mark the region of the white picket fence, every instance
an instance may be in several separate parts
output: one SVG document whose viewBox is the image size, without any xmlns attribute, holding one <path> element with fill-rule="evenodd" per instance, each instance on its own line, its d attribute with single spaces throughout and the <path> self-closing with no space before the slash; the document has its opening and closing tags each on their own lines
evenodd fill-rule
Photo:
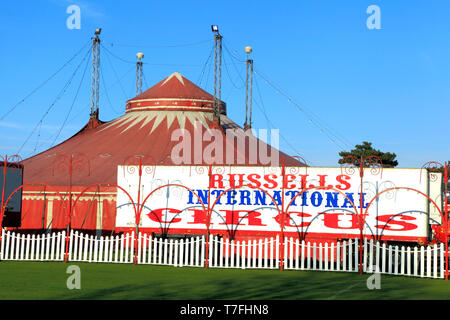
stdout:
<svg viewBox="0 0 450 320">
<path fill-rule="evenodd" d="M 0 256 L 0 260 L 16 260 L 49 261 L 64 261 L 65 243 L 65 232 L 52 233 L 39 235 L 23 235 L 8 231 L 6 232 L 2 229 L 2 238 Z"/>
<path fill-rule="evenodd" d="M 187 266 L 194 267 L 203 267 L 205 258 L 205 238 L 200 236 L 183 239 L 165 239 L 154 237 L 154 238 L 146 234 L 139 234 L 137 263 L 142 264 L 169 265 L 177 267 Z"/>
<path fill-rule="evenodd" d="M 387 245 L 365 239 L 363 250 L 363 271 L 367 273 L 378 272 L 386 274 L 433 278 L 443 278 L 445 271 L 444 244 L 415 247 Z M 313 243 L 285 237 L 283 245 L 283 260 L 284 270 L 308 270 L 354 272 L 359 272 L 359 253 L 358 238 L 335 243 Z M 213 268 L 270 269 L 278 269 L 280 265 L 280 237 L 244 241 L 231 241 L 211 234 L 209 241 L 209 266 Z M 137 264 L 144 264 L 198 267 L 203 267 L 205 262 L 205 237 L 201 236 L 179 239 L 165 239 L 139 233 L 138 239 Z M 69 261 L 76 262 L 133 263 L 135 252 L 134 232 L 120 235 L 98 237 L 71 231 L 69 238 Z M 2 230 L 2 239 L 0 249 L 0 260 L 45 261 L 64 261 L 66 235 L 64 231 L 39 235 L 24 235 L 9 231 Z"/>
<path fill-rule="evenodd" d="M 337 271 L 350 272 L 358 272 L 359 268 L 358 239 L 350 239 L 345 241 L 327 244 L 306 242 L 291 238 L 285 238 L 284 255 L 284 265 L 286 269 L 301 270 Z"/>
<path fill-rule="evenodd" d="M 91 235 L 84 235 L 76 231 L 70 233 L 68 261 L 91 262 L 120 263 L 130 263 L 134 262 L 133 258 L 134 254 L 134 232 L 130 234 L 125 234 L 113 236 L 105 236 L 98 237 Z"/>
<path fill-rule="evenodd" d="M 377 243 L 372 240 L 365 239 L 364 245 L 363 268 L 363 272 L 371 272 L 375 271 L 386 274 L 400 275 L 433 278 L 444 278 L 445 274 L 445 249 L 443 243 L 425 246 L 416 247 L 404 246 L 395 246 Z"/>
<path fill-rule="evenodd" d="M 245 241 L 229 241 L 229 239 L 218 238 L 217 236 L 211 235 L 210 238 L 210 266 L 216 268 L 240 268 L 244 269 L 249 268 L 272 269 L 279 268 L 279 237 L 261 240 Z"/>
</svg>

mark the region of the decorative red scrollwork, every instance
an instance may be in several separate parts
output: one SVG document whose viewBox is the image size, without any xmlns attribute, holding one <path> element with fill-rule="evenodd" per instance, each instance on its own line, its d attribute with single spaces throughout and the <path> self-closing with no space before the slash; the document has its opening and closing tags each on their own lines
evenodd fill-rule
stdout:
<svg viewBox="0 0 450 320">
<path fill-rule="evenodd" d="M 353 175 L 358 168 L 361 177 L 363 177 L 365 169 L 369 169 L 372 175 L 376 175 L 380 174 L 382 177 L 383 165 L 382 161 L 380 157 L 374 155 L 370 155 L 366 157 L 362 157 L 359 159 L 352 155 L 348 155 L 340 161 L 341 167 L 341 172 L 344 171 L 348 175 Z"/>
</svg>

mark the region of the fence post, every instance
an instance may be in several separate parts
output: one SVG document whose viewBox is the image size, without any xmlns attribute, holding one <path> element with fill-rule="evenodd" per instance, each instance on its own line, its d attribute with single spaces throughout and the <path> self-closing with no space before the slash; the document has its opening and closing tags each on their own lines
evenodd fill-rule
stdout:
<svg viewBox="0 0 450 320">
<path fill-rule="evenodd" d="M 204 260 L 205 256 L 205 241 L 206 237 L 202 236 L 200 236 L 199 241 L 201 242 L 200 246 L 201 252 L 201 267 L 204 267 L 205 259 Z"/>
<path fill-rule="evenodd" d="M 35 256 L 35 246 L 36 238 L 34 233 L 31 237 L 31 251 L 29 257 L 30 260 L 34 260 L 36 259 Z"/>
<path fill-rule="evenodd" d="M 242 263 L 241 265 L 242 269 L 245 269 L 246 265 L 246 244 L 245 240 L 241 242 L 242 250 Z"/>
<path fill-rule="evenodd" d="M 434 252 L 433 257 L 433 270 L 434 268 L 433 276 L 434 278 L 438 278 L 437 262 L 438 260 L 438 250 L 437 244 L 434 244 L 433 251 Z"/>
<path fill-rule="evenodd" d="M 317 246 L 315 241 L 313 244 L 313 270 L 316 270 L 317 258 Z"/>
<path fill-rule="evenodd" d="M 269 251 L 270 253 L 269 266 L 272 270 L 273 267 L 274 259 L 273 260 L 274 246 L 274 238 L 272 237 L 270 238 Z"/>
<path fill-rule="evenodd" d="M 419 263 L 418 254 L 418 248 L 416 247 L 414 247 L 413 260 L 414 266 L 413 264 L 414 268 L 414 276 L 418 276 L 418 267 Z"/>
<path fill-rule="evenodd" d="M 405 249 L 403 245 L 401 248 L 401 258 L 400 269 L 401 271 L 400 270 L 401 275 L 404 275 L 405 273 Z"/>
<path fill-rule="evenodd" d="M 259 257 L 258 262 L 258 268 L 262 268 L 263 266 L 262 259 L 263 261 L 263 253 L 262 255 L 263 248 L 263 244 L 262 239 L 259 239 L 258 244 L 258 253 Z"/>
<path fill-rule="evenodd" d="M 229 238 L 227 237 L 225 241 L 225 268 L 228 268 L 229 256 Z"/>
<path fill-rule="evenodd" d="M 398 274 L 398 268 L 399 264 L 398 260 L 399 256 L 399 247 L 397 246 L 395 246 L 394 261 L 394 274 Z"/>
<path fill-rule="evenodd" d="M 96 239 L 98 238 L 96 237 L 93 238 L 94 244 L 94 258 L 93 262 L 98 262 L 99 258 L 98 260 L 99 243 L 100 240 Z"/>
<path fill-rule="evenodd" d="M 183 266 L 184 250 L 184 239 L 180 239 L 179 246 L 180 251 L 179 254 L 179 265 L 177 266 L 181 267 Z"/>
<path fill-rule="evenodd" d="M 420 276 L 423 277 L 424 277 L 425 267 L 425 253 L 424 246 L 421 246 L 420 251 L 421 264 L 420 265 Z"/>
<path fill-rule="evenodd" d="M 135 247 L 137 251 L 137 254 L 135 254 L 135 259 L 133 260 L 135 261 L 134 265 L 142 263 L 142 235 L 141 231 L 139 231 L 135 239 Z"/>
<path fill-rule="evenodd" d="M 1 233 L 0 244 L 1 245 L 0 252 L 0 261 L 4 260 L 5 243 L 4 238 L 5 240 L 5 231 L 2 227 L 1 229 Z"/>
<path fill-rule="evenodd" d="M 342 247 L 340 242 L 338 240 L 336 243 L 336 270 L 339 271 L 340 271 L 341 261 L 341 249 Z"/>
<path fill-rule="evenodd" d="M 359 254 L 363 254 L 363 264 L 362 268 L 363 272 L 365 272 L 368 270 L 366 269 L 367 263 L 367 252 L 368 254 L 367 245 L 367 238 L 364 238 L 364 240 L 363 251 L 360 250 Z"/>
<path fill-rule="evenodd" d="M 241 245 L 240 241 L 232 240 L 235 242 L 236 254 L 236 262 L 235 266 L 236 268 L 240 268 L 241 260 Z"/>
<path fill-rule="evenodd" d="M 171 265 L 174 263 L 172 263 L 173 253 L 173 239 L 171 239 L 169 240 L 168 255 L 168 263 L 166 264 Z"/>
<path fill-rule="evenodd" d="M 407 254 L 406 252 L 407 260 L 407 275 L 411 276 L 411 251 L 409 245 L 407 248 Z"/>
<path fill-rule="evenodd" d="M 375 255 L 376 266 L 378 271 L 381 272 L 380 261 L 380 243 L 377 241 L 375 241 L 375 253 L 376 257 Z"/>
<path fill-rule="evenodd" d="M 24 234 L 20 237 L 20 253 L 19 260 L 23 260 L 24 249 L 25 241 L 25 236 Z"/>
<path fill-rule="evenodd" d="M 287 251 L 289 247 L 289 242 L 288 237 L 283 237 L 284 244 L 283 245 L 283 255 L 281 259 L 283 259 L 283 265 L 281 266 L 281 270 L 282 272 L 284 268 L 288 269 L 289 267 L 289 263 L 288 265 L 289 259 L 288 253 Z"/>
<path fill-rule="evenodd" d="M 257 245 L 256 245 L 257 243 L 255 239 L 254 239 L 252 243 L 253 247 L 252 258 L 252 267 L 255 268 L 256 268 L 257 257 L 256 253 L 257 255 Z"/>
<path fill-rule="evenodd" d="M 275 259 L 276 268 L 279 268 L 280 264 L 280 254 L 279 256 L 280 248 L 280 244 L 279 235 L 277 235 L 276 238 L 275 248 L 276 252 Z"/>
</svg>

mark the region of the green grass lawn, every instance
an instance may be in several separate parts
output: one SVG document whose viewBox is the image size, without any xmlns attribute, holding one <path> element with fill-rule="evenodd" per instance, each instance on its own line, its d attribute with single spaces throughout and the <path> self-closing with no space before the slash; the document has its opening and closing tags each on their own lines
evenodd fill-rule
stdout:
<svg viewBox="0 0 450 320">
<path fill-rule="evenodd" d="M 223 269 L 179 268 L 164 266 L 117 264 L 105 264 L 38 262 L 4 262 L 0 263 L 0 299 L 172 299 L 203 299 L 262 299 L 381 299 L 450 299 L 450 282 L 440 279 L 428 279 L 381 275 L 381 290 L 369 290 L 366 286 L 367 274 L 361 276 L 355 273 L 295 271 Z M 71 275 L 66 273 L 66 268 L 70 265 L 78 265 L 81 270 L 81 290 L 69 290 L 66 286 L 67 278 Z"/>
</svg>

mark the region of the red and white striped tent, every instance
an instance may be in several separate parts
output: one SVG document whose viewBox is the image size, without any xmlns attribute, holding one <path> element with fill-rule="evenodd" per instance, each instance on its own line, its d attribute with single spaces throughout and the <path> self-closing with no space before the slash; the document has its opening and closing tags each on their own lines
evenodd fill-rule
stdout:
<svg viewBox="0 0 450 320">
<path fill-rule="evenodd" d="M 235 135 L 246 135 L 245 131 L 227 116 L 225 102 L 218 101 L 219 121 L 214 121 L 213 111 L 214 97 L 184 77 L 179 72 L 175 72 L 143 93 L 127 101 L 125 114 L 111 121 L 103 122 L 94 117 L 75 135 L 56 146 L 23 161 L 24 167 L 24 183 L 37 183 L 32 186 L 25 186 L 23 194 L 22 219 L 22 229 L 65 229 L 66 218 L 62 205 L 63 201 L 57 192 L 66 198 L 69 182 L 69 174 L 55 171 L 52 163 L 60 155 L 84 154 L 89 161 L 89 168 L 72 172 L 71 188 L 75 195 L 87 186 L 98 183 L 117 183 L 117 165 L 125 165 L 125 160 L 131 156 L 145 155 L 153 159 L 151 165 L 174 165 L 171 156 L 172 149 L 178 142 L 171 139 L 173 131 L 180 128 L 193 135 L 196 127 L 200 124 L 203 130 L 215 128 L 223 133 L 224 151 L 226 144 L 233 143 L 225 134 L 225 129 L 234 129 Z M 91 189 L 81 198 L 72 215 L 71 224 L 72 229 L 98 230 L 109 231 L 114 230 L 116 209 L 116 187 L 97 186 Z M 251 162 L 248 152 L 242 153 L 235 147 L 233 156 L 235 165 L 250 165 L 265 166 L 258 158 L 256 163 Z M 283 156 L 286 166 L 304 166 L 304 164 L 260 141 L 259 147 L 263 146 L 268 149 L 268 154 L 279 151 L 280 163 Z M 202 159 L 194 165 L 209 165 L 212 159 Z M 202 142 L 204 147 L 210 142 Z M 42 182 L 48 185 L 38 185 Z"/>
</svg>

